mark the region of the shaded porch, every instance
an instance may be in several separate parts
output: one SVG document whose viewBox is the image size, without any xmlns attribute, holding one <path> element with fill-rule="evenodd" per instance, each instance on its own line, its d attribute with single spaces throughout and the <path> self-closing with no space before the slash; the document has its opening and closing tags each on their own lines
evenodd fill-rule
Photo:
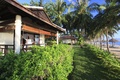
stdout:
<svg viewBox="0 0 120 80">
<path fill-rule="evenodd" d="M 46 36 L 49 37 L 53 36 L 56 37 L 58 44 L 58 36 L 59 32 L 63 32 L 66 31 L 62 28 L 58 26 L 51 22 L 51 21 L 48 17 L 43 9 L 44 8 L 38 7 L 31 10 L 32 7 L 28 8 L 25 7 L 16 2 L 17 1 L 11 0 L 0 0 L 0 32 L 0 38 L 1 36 L 0 42 L 0 46 L 1 52 L 5 53 L 6 54 L 9 49 L 10 49 L 18 53 L 21 51 L 19 50 L 28 50 L 29 48 L 29 46 L 35 45 L 39 45 L 45 46 L 45 38 Z M 23 38 L 27 41 L 28 39 L 29 43 L 27 43 L 23 44 Z M 36 13 L 37 12 L 40 14 L 38 16 Z M 35 14 L 33 10 L 39 10 L 37 11 L 35 11 Z"/>
</svg>

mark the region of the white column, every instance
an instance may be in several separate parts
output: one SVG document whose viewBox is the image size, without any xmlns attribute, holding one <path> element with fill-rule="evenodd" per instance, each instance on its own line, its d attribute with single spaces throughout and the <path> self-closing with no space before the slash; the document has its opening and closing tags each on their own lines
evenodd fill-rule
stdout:
<svg viewBox="0 0 120 80">
<path fill-rule="evenodd" d="M 20 15 L 16 15 L 15 24 L 15 53 L 18 53 L 19 55 L 20 51 L 20 47 L 21 35 L 21 29 L 22 23 L 21 16 Z"/>
<path fill-rule="evenodd" d="M 40 35 L 40 46 L 45 46 L 45 35 L 41 34 Z"/>
<path fill-rule="evenodd" d="M 56 36 L 57 40 L 57 44 L 59 44 L 59 32 L 57 30 L 57 35 Z"/>
</svg>

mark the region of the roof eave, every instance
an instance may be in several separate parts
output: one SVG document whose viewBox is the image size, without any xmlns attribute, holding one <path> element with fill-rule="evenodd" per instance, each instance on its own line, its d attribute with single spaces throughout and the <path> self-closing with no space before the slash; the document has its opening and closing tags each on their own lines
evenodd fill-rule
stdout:
<svg viewBox="0 0 120 80">
<path fill-rule="evenodd" d="M 30 10 L 26 8 L 17 2 L 13 0 L 4 0 L 13 6 L 20 9 L 21 10 L 34 17 L 45 23 L 46 23 L 51 26 L 57 29 L 59 30 L 57 31 L 64 32 L 65 32 L 65 29 L 64 29 L 53 23 L 53 24 L 46 21 L 37 16 Z M 16 3 L 17 6 L 15 6 Z"/>
</svg>

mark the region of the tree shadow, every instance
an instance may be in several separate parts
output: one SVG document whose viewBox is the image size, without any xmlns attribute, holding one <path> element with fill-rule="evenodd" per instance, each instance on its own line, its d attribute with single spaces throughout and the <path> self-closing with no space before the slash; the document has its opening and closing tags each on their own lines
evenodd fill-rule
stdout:
<svg viewBox="0 0 120 80">
<path fill-rule="evenodd" d="M 72 72 L 69 77 L 69 80 L 118 80 L 118 78 L 120 79 L 119 77 L 116 76 L 120 76 L 120 74 L 118 74 L 119 72 L 115 73 L 117 72 L 113 70 L 110 70 L 111 68 L 104 66 L 102 60 L 98 58 L 97 57 L 94 53 L 93 55 L 94 51 L 92 54 L 91 51 L 88 49 L 84 48 L 80 49 L 81 48 L 77 48 L 76 47 L 74 56 L 74 60 L 73 64 L 74 68 Z"/>
</svg>

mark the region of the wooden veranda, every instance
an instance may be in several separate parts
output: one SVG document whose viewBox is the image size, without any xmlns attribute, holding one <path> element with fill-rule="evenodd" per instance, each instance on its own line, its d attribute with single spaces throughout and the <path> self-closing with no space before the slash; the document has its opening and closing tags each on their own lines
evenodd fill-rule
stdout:
<svg viewBox="0 0 120 80">
<path fill-rule="evenodd" d="M 26 43 L 26 47 L 28 45 L 33 45 L 33 44 L 37 45 L 41 45 L 41 43 L 42 41 L 45 45 L 45 36 L 52 36 L 56 37 L 58 43 L 58 38 L 57 34 L 60 32 L 64 32 L 65 30 L 62 28 L 58 26 L 53 23 L 52 22 L 45 12 L 43 8 L 44 7 L 27 6 L 23 6 L 21 5 L 17 2 L 13 0 L 0 0 L 0 35 L 1 39 L 0 42 L 0 48 L 3 53 L 7 53 L 7 50 L 10 49 L 14 50 L 16 52 L 14 53 L 19 53 L 22 48 L 23 43 L 22 38 L 28 39 L 28 35 L 32 42 L 33 40 L 34 42 L 35 43 L 27 44 Z"/>
</svg>

